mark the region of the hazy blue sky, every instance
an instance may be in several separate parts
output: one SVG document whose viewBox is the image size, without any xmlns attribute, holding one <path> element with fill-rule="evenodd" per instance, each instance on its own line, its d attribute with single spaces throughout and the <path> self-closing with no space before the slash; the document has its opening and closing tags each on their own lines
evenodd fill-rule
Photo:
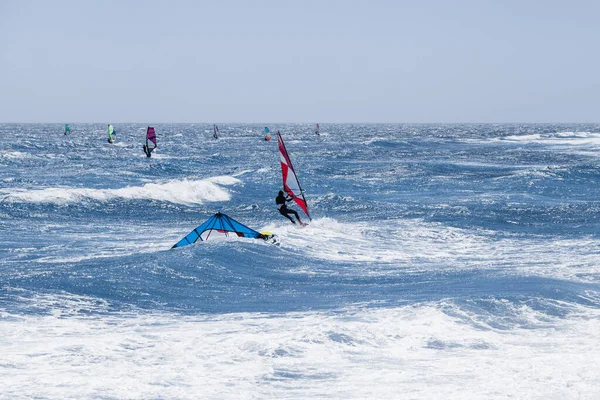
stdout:
<svg viewBox="0 0 600 400">
<path fill-rule="evenodd" d="M 393 1 L 314 0 L 116 1 L 98 0 L 0 0 L 0 122 L 362 122 L 600 122 L 600 1 L 429 0 Z"/>
</svg>

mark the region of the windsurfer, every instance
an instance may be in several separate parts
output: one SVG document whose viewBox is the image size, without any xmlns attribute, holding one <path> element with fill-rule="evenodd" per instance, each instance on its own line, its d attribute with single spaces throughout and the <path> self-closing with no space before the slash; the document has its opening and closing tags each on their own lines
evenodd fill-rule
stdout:
<svg viewBox="0 0 600 400">
<path fill-rule="evenodd" d="M 111 124 L 108 124 L 108 143 L 112 144 L 114 141 L 113 135 L 114 131 L 114 127 L 113 129 L 110 128 L 112 128 Z"/>
<path fill-rule="evenodd" d="M 283 191 L 279 191 L 279 193 L 275 200 L 277 205 L 278 205 L 280 214 L 281 214 L 290 220 L 294 224 L 296 223 L 292 217 L 288 214 L 293 214 L 301 225 L 304 225 L 299 216 L 297 212 L 291 209 L 287 208 L 286 203 L 293 200 L 293 197 L 286 197 Z"/>
<path fill-rule="evenodd" d="M 149 127 L 147 128 L 146 137 L 146 141 L 143 147 L 144 152 L 148 158 L 150 158 L 152 153 L 157 147 L 156 135 L 154 127 Z"/>
</svg>

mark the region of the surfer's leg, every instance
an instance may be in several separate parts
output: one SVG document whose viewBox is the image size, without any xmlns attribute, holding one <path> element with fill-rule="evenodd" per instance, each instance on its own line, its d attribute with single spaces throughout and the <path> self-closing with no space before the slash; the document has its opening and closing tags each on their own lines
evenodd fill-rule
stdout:
<svg viewBox="0 0 600 400">
<path fill-rule="evenodd" d="M 294 215 L 298 221 L 299 222 L 302 224 L 302 222 L 300 218 L 298 213 L 294 210 L 288 209 L 288 213 L 290 213 Z"/>
<path fill-rule="evenodd" d="M 281 215 L 285 216 L 287 218 L 294 224 L 296 223 L 288 214 L 289 210 L 288 210 L 283 207 L 279 210 L 279 211 Z"/>
</svg>

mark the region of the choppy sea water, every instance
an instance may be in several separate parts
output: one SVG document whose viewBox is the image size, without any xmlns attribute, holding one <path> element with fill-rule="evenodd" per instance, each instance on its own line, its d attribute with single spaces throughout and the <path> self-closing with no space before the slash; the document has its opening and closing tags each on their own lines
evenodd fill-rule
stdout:
<svg viewBox="0 0 600 400">
<path fill-rule="evenodd" d="M 322 136 L 315 136 L 312 125 L 267 124 L 272 131 L 281 130 L 313 214 L 312 224 L 299 230 L 278 214 L 273 200 L 282 184 L 277 143 L 262 140 L 262 125 L 220 124 L 221 139 L 212 139 L 212 124 L 157 124 L 158 147 L 150 160 L 141 151 L 146 125 L 116 123 L 117 143 L 107 144 L 104 124 L 73 124 L 67 137 L 61 124 L 0 124 L 0 381 L 0 398 L 187 398 L 191 399 L 338 398 L 466 399 L 471 398 L 596 398 L 600 396 L 600 208 L 600 125 L 321 125 Z M 170 251 L 172 245 L 218 210 L 255 229 L 276 232 L 281 246 L 245 239 L 207 242 Z"/>
</svg>

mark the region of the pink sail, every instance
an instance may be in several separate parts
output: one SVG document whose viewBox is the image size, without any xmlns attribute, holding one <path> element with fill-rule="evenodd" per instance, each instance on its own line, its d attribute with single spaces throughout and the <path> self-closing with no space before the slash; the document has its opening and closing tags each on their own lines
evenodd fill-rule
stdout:
<svg viewBox="0 0 600 400">
<path fill-rule="evenodd" d="M 286 191 L 288 195 L 292 197 L 296 203 L 304 212 L 311 221 L 311 218 L 307 207 L 307 203 L 296 174 L 284 144 L 281 134 L 277 131 L 278 145 L 280 154 L 282 173 L 284 190 Z"/>
<path fill-rule="evenodd" d="M 149 149 L 154 149 L 157 145 L 157 143 L 155 131 L 153 127 L 148 127 L 147 129 L 146 140 L 146 144 Z M 151 144 L 148 142 L 150 142 L 154 145 L 149 145 Z"/>
</svg>

